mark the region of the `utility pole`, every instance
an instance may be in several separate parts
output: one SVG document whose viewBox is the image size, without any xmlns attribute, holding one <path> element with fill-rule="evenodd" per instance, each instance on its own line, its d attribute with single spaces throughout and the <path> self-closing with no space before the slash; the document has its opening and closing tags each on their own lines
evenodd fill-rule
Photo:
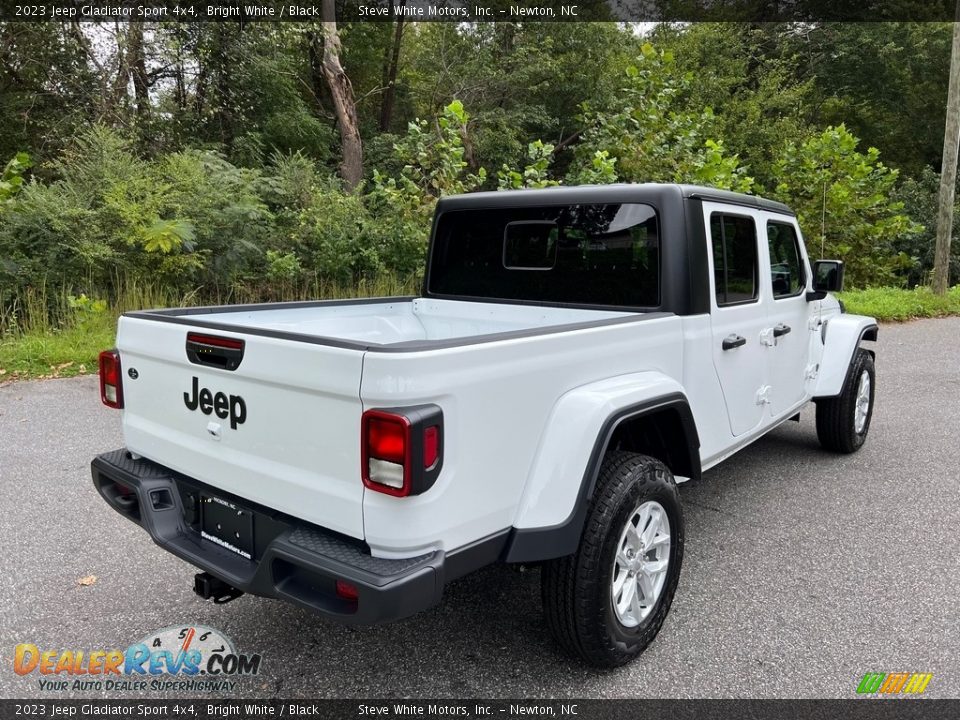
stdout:
<svg viewBox="0 0 960 720">
<path fill-rule="evenodd" d="M 933 277 L 933 290 L 935 294 L 944 295 L 948 289 L 951 244 L 958 155 L 958 144 L 960 144 L 960 23 L 954 20 L 953 33 L 942 164 Z M 958 0 L 957 11 L 960 15 L 960 0 Z"/>
</svg>

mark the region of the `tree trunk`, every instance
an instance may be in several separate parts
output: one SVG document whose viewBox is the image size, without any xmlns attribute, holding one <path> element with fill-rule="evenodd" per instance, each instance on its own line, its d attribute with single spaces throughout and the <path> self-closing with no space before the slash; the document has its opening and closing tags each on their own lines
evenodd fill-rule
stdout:
<svg viewBox="0 0 960 720">
<path fill-rule="evenodd" d="M 323 20 L 322 24 L 324 43 L 322 59 L 322 70 L 328 86 L 336 115 L 341 139 L 342 161 L 340 167 L 340 174 L 346 189 L 351 192 L 356 189 L 363 175 L 362 145 L 356 108 L 356 104 L 352 85 L 340 62 L 341 44 L 336 25 L 334 0 L 323 0 L 322 5 Z"/>
<path fill-rule="evenodd" d="M 318 116 L 325 116 L 325 111 L 322 100 L 326 82 L 322 67 L 322 46 L 317 34 L 311 31 L 307 33 L 308 49 L 308 56 L 310 71 L 310 90 L 315 102 Z"/>
<path fill-rule="evenodd" d="M 120 108 L 126 109 L 129 105 L 128 87 L 129 81 L 129 60 L 126 45 L 129 39 L 121 31 L 118 22 L 115 27 L 113 36 L 115 40 L 117 49 L 117 60 L 116 73 L 103 114 L 114 115 L 116 121 L 123 119 L 123 113 Z"/>
<path fill-rule="evenodd" d="M 394 105 L 396 76 L 397 76 L 404 22 L 403 15 L 397 17 L 392 47 L 388 50 L 388 54 L 385 60 L 383 81 L 384 91 L 382 98 L 379 128 L 382 133 L 388 131 L 391 123 Z M 398 7 L 402 9 L 406 5 L 406 0 L 400 0 Z"/>
<path fill-rule="evenodd" d="M 142 22 L 132 22 L 128 23 L 127 58 L 127 63 L 134 89 L 135 108 L 138 127 L 138 131 L 142 134 L 150 112 L 149 87 L 145 63 L 143 28 Z"/>
<path fill-rule="evenodd" d="M 933 290 L 935 294 L 942 295 L 946 293 L 949 282 L 950 250 L 952 234 L 958 151 L 960 140 L 960 22 L 955 22 L 953 28 L 953 38 L 950 70 L 940 186 L 935 255 L 933 275 Z M 957 10 L 960 11 L 960 0 L 958 0 Z"/>
</svg>

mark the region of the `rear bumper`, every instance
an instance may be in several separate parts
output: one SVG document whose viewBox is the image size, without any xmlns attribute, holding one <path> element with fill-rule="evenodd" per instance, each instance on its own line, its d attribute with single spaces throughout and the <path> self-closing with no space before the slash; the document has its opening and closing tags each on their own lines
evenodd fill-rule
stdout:
<svg viewBox="0 0 960 720">
<path fill-rule="evenodd" d="M 334 534 L 207 486 L 145 459 L 133 459 L 125 448 L 95 457 L 91 466 L 94 486 L 111 507 L 143 528 L 159 546 L 238 589 L 256 595 L 287 600 L 341 622 L 352 624 L 375 624 L 403 618 L 440 603 L 444 582 L 498 559 L 507 534 L 491 537 L 448 557 L 440 550 L 413 558 L 393 560 L 372 557 L 362 542 Z M 247 559 L 200 537 L 196 506 L 200 492 L 222 498 L 254 513 L 252 559 Z M 336 580 L 343 580 L 357 587 L 357 600 L 344 599 L 336 594 Z"/>
</svg>

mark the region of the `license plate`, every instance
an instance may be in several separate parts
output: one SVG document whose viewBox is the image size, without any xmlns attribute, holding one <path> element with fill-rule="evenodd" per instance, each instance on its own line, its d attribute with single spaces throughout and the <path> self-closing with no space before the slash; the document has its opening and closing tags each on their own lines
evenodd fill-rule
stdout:
<svg viewBox="0 0 960 720">
<path fill-rule="evenodd" d="M 249 560 L 253 555 L 253 514 L 248 510 L 241 508 L 230 502 L 213 496 L 201 496 L 201 537 L 231 551 Z"/>
</svg>

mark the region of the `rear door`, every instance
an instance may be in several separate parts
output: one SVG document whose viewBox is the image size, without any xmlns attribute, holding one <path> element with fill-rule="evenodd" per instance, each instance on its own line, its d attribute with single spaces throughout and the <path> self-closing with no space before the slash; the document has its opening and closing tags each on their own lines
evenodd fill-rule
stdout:
<svg viewBox="0 0 960 720">
<path fill-rule="evenodd" d="M 363 488 L 360 475 L 360 420 L 362 412 L 359 396 L 363 351 L 235 331 L 211 330 L 173 322 L 122 317 L 118 333 L 124 392 L 123 427 L 127 449 L 218 489 L 356 538 L 363 538 L 362 505 Z M 242 356 L 235 368 L 236 346 L 242 342 Z M 188 344 L 188 334 L 198 334 L 201 343 Z"/>
<path fill-rule="evenodd" d="M 770 415 L 776 419 L 794 409 L 806 399 L 806 378 L 810 357 L 811 338 L 810 317 L 810 304 L 806 299 L 809 271 L 799 229 L 794 218 L 767 214 L 763 224 L 770 270 L 769 275 L 770 292 L 767 300 L 768 332 L 773 344 L 768 347 L 767 358 L 769 383 Z"/>
<path fill-rule="evenodd" d="M 725 401 L 732 435 L 736 437 L 758 428 L 766 417 L 767 374 L 768 370 L 762 339 L 768 324 L 760 273 L 761 255 L 758 227 L 760 214 L 749 209 L 704 202 L 703 207 L 711 270 L 711 292 L 712 356 Z"/>
</svg>

